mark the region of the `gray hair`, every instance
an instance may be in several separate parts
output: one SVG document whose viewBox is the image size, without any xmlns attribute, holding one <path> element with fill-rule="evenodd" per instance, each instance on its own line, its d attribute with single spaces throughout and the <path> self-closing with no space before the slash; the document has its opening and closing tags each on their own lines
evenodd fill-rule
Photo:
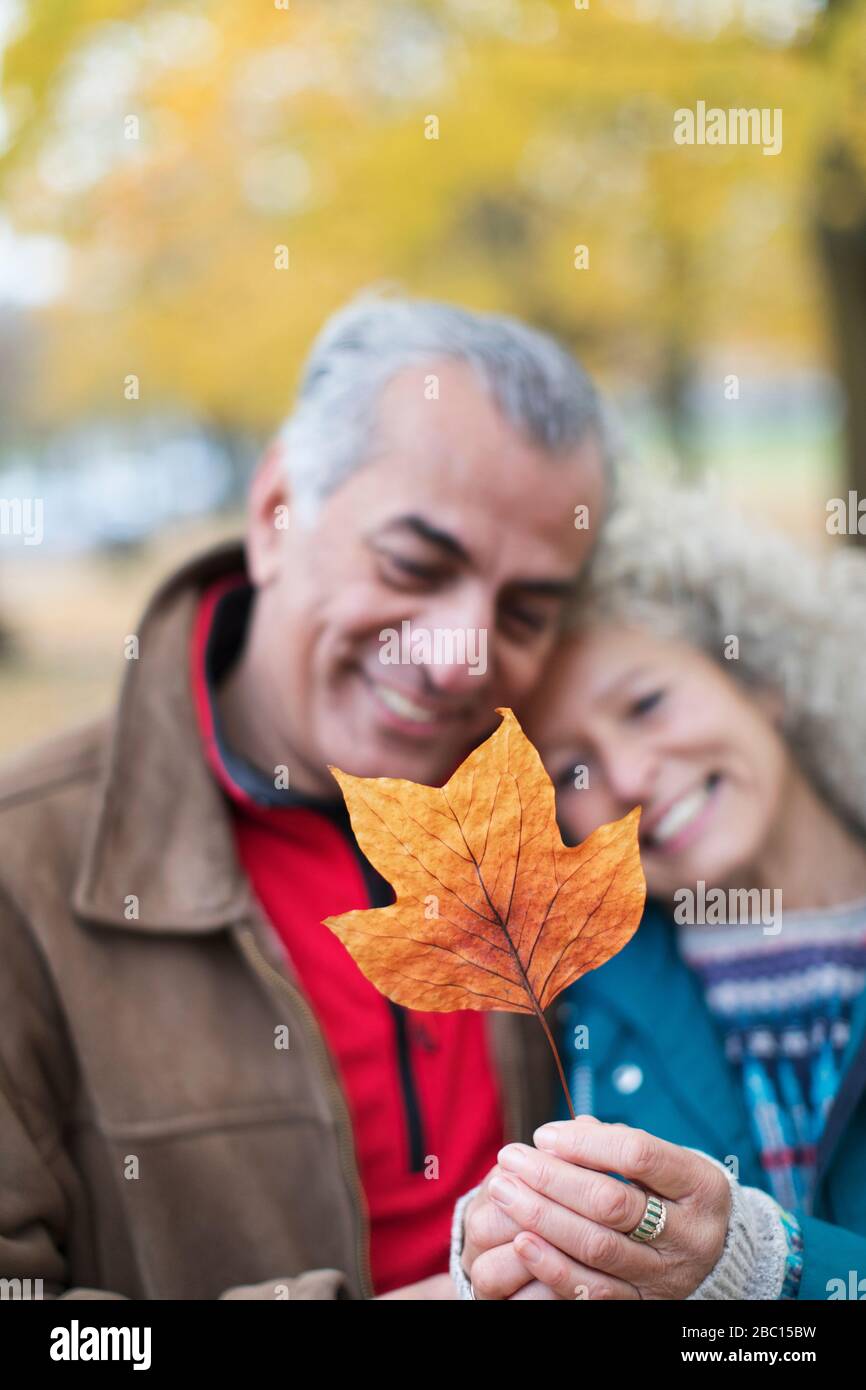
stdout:
<svg viewBox="0 0 866 1390">
<path fill-rule="evenodd" d="M 845 821 L 866 835 L 866 588 L 866 556 L 836 540 L 816 554 L 783 535 L 754 529 L 739 515 L 725 508 L 711 486 L 678 487 L 637 478 L 619 483 L 626 500 L 604 527 L 591 571 L 581 585 L 566 621 L 571 629 L 615 622 L 686 640 L 716 659 L 731 676 L 750 686 L 775 689 L 783 698 L 785 735 L 804 772 Z M 725 644 L 732 635 L 739 639 L 738 660 L 725 660 Z"/>
<path fill-rule="evenodd" d="M 445 358 L 468 362 L 507 418 L 543 449 L 555 456 L 578 445 L 594 430 L 609 468 L 613 451 L 608 423 L 598 393 L 584 370 L 557 340 L 506 315 L 473 311 L 442 302 L 388 296 L 381 287 L 362 292 L 328 319 L 316 337 L 302 373 L 294 409 L 280 432 L 287 474 L 301 521 L 309 523 L 323 500 L 362 464 L 369 453 L 381 390 L 400 369 Z"/>
</svg>

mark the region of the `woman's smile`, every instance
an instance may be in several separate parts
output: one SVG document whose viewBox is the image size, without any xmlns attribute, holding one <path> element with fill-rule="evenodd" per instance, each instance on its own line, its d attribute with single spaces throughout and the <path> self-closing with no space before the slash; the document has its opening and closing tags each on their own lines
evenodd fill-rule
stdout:
<svg viewBox="0 0 866 1390">
<path fill-rule="evenodd" d="M 700 836 L 714 812 L 722 779 L 720 773 L 712 772 L 701 785 L 679 796 L 660 812 L 647 818 L 647 829 L 642 832 L 641 840 L 647 851 L 665 854 L 676 854 L 692 844 Z"/>
</svg>

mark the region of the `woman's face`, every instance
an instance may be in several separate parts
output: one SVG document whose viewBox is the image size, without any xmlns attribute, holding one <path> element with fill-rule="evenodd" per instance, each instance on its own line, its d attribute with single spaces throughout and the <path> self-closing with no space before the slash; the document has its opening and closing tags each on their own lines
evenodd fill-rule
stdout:
<svg viewBox="0 0 866 1390">
<path fill-rule="evenodd" d="M 601 824 L 617 819 L 640 803 L 641 856 L 650 894 L 663 898 L 702 879 L 710 886 L 747 886 L 748 874 L 770 837 L 782 805 L 793 761 L 775 723 L 781 708 L 776 697 L 749 692 L 718 663 L 690 645 L 628 628 L 609 628 L 564 639 L 526 716 L 524 727 L 538 749 L 556 787 L 560 819 L 565 837 L 576 843 Z"/>
</svg>

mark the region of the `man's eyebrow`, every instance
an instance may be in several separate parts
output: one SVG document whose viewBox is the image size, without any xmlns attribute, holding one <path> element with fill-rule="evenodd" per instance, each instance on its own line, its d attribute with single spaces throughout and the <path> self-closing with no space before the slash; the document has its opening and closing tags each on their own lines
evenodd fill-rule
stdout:
<svg viewBox="0 0 866 1390">
<path fill-rule="evenodd" d="M 406 514 L 390 521 L 383 529 L 388 530 L 403 528 L 411 531 L 422 539 L 437 546 L 455 558 L 467 563 L 470 558 L 465 548 L 453 535 L 432 525 L 423 517 L 417 514 Z"/>
<path fill-rule="evenodd" d="M 508 587 L 543 597 L 566 598 L 573 594 L 576 582 L 573 578 L 560 580 L 546 579 L 518 579 L 511 581 Z"/>
<path fill-rule="evenodd" d="M 435 545 L 463 563 L 470 563 L 470 557 L 464 546 L 451 534 L 433 525 L 419 514 L 405 514 L 389 521 L 381 530 L 386 531 L 403 528 L 409 530 L 425 541 Z M 526 578 L 511 581 L 507 587 L 533 595 L 563 599 L 569 597 L 574 591 L 576 580 L 572 578 L 559 580 Z"/>
</svg>

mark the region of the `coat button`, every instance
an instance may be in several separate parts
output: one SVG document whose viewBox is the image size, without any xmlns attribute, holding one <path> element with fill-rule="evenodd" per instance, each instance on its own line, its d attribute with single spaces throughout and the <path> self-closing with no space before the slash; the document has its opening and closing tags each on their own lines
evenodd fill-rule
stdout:
<svg viewBox="0 0 866 1390">
<path fill-rule="evenodd" d="M 617 1067 L 613 1073 L 612 1078 L 616 1090 L 623 1094 L 628 1095 L 637 1091 L 643 1083 L 643 1071 L 637 1064 L 628 1063 Z"/>
</svg>

